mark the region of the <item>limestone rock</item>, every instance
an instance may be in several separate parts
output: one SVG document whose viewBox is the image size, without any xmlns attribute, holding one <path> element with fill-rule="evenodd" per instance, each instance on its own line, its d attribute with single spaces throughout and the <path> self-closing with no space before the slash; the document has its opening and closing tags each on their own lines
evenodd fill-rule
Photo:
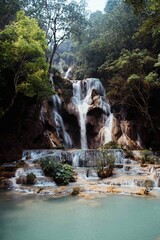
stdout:
<svg viewBox="0 0 160 240">
<path fill-rule="evenodd" d="M 141 147 L 139 142 L 138 141 L 137 131 L 135 122 L 133 121 L 123 120 L 119 120 L 115 118 L 113 120 L 112 133 L 112 137 L 113 141 L 117 142 L 119 146 L 126 147 L 129 149 L 140 149 Z"/>
<path fill-rule="evenodd" d="M 27 177 L 25 176 L 21 176 L 16 179 L 16 184 L 25 184 L 23 185 L 27 184 Z"/>
<path fill-rule="evenodd" d="M 116 142 L 121 136 L 122 134 L 122 132 L 119 121 L 115 118 L 113 119 L 112 128 L 112 140 Z"/>
<path fill-rule="evenodd" d="M 159 176 L 157 183 L 158 183 L 157 186 L 160 187 L 160 178 Z"/>
<path fill-rule="evenodd" d="M 103 178 L 101 179 L 109 177 L 112 175 L 113 169 L 105 168 L 105 169 L 98 171 L 98 177 Z"/>
<path fill-rule="evenodd" d="M 3 177 L 8 179 L 14 177 L 14 172 L 0 172 L 0 177 Z"/>
<path fill-rule="evenodd" d="M 136 192 L 136 195 L 143 196 L 141 195 L 145 195 L 145 190 L 144 189 L 140 189 L 140 190 Z"/>
<path fill-rule="evenodd" d="M 125 146 L 129 149 L 138 149 L 139 148 L 137 144 L 137 143 L 132 140 L 127 136 L 124 134 L 118 139 L 117 143 L 119 143 L 117 144 L 124 147 Z"/>
<path fill-rule="evenodd" d="M 1 177 L 0 180 L 0 189 L 7 189 L 12 187 L 13 183 L 8 179 Z"/>
</svg>

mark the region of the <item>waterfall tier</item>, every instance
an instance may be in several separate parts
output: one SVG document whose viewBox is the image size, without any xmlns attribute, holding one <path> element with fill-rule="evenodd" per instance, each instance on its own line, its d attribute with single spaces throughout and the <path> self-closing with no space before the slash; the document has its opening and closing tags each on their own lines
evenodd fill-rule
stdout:
<svg viewBox="0 0 160 240">
<path fill-rule="evenodd" d="M 15 183 L 17 178 L 23 178 L 29 173 L 35 173 L 36 177 L 35 187 L 56 187 L 56 185 L 51 178 L 46 177 L 40 167 L 38 160 L 44 161 L 49 158 L 58 161 L 65 161 L 73 166 L 78 175 L 78 184 L 89 184 L 89 181 L 96 180 L 98 185 L 112 186 L 127 187 L 144 187 L 146 180 L 153 182 L 153 187 L 160 189 L 160 166 L 153 165 L 149 165 L 142 167 L 138 162 L 131 159 L 126 159 L 124 156 L 123 151 L 118 149 L 112 150 L 106 150 L 102 151 L 96 150 L 90 150 L 76 149 L 74 150 L 27 150 L 23 152 L 23 160 L 26 163 L 24 168 L 17 169 L 15 176 L 12 180 L 13 186 L 15 189 L 24 191 L 28 189 L 27 186 Z M 113 177 L 106 178 L 100 181 L 97 175 L 97 169 L 100 159 L 105 158 L 102 160 L 106 159 L 106 167 L 107 165 L 107 156 L 112 154 L 115 158 L 115 165 L 113 175 Z M 86 182 L 82 182 L 85 180 Z"/>
<path fill-rule="evenodd" d="M 73 96 L 71 102 L 68 106 L 69 113 L 74 115 L 77 117 L 80 130 L 80 148 L 84 149 L 93 148 L 97 148 L 102 145 L 112 140 L 111 133 L 113 116 L 110 109 L 110 106 L 105 96 L 105 90 L 101 83 L 99 79 L 95 78 L 90 78 L 82 80 L 72 80 L 73 86 Z"/>
<path fill-rule="evenodd" d="M 62 102 L 59 96 L 57 95 L 53 95 L 52 100 L 53 98 L 53 114 L 55 126 L 56 128 L 57 136 L 63 140 L 64 147 L 67 148 L 71 148 L 73 144 L 72 145 L 72 141 L 70 137 L 65 128 L 62 116 L 61 115 L 62 106 Z"/>
</svg>

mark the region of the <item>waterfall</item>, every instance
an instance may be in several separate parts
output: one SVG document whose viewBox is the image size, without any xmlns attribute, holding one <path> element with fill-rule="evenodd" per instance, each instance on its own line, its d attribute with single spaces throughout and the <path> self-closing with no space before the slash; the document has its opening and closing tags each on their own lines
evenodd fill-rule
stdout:
<svg viewBox="0 0 160 240">
<path fill-rule="evenodd" d="M 73 74 L 73 70 L 71 66 L 70 68 L 68 68 L 67 72 L 65 74 L 65 78 L 68 79 L 72 79 Z"/>
<path fill-rule="evenodd" d="M 82 149 L 86 149 L 88 148 L 86 131 L 87 118 L 87 114 L 89 110 L 96 108 L 100 108 L 103 112 L 103 126 L 100 131 L 99 134 L 99 138 L 101 139 L 101 143 L 104 144 L 112 140 L 111 134 L 112 126 L 113 115 L 111 113 L 110 106 L 105 96 L 105 90 L 101 83 L 99 79 L 95 78 L 87 78 L 89 79 L 81 80 L 74 80 L 73 83 L 73 92 L 72 103 L 75 107 L 75 108 L 78 113 L 78 118 L 80 129 L 81 143 L 81 147 Z"/>
<path fill-rule="evenodd" d="M 69 135 L 65 129 L 64 123 L 60 113 L 62 108 L 62 102 L 59 96 L 57 95 L 53 95 L 52 100 L 53 98 L 53 113 L 56 129 L 58 137 L 63 139 L 64 145 L 67 148 L 71 148 L 73 144 L 72 145 L 72 141 Z"/>
<path fill-rule="evenodd" d="M 76 105 L 79 115 L 79 122 L 81 137 L 81 147 L 82 149 L 86 149 L 88 148 L 87 144 L 86 129 L 86 115 L 88 111 L 89 107 L 88 101 L 89 93 L 85 93 L 87 94 L 83 96 L 83 90 L 82 86 L 81 81 L 75 81 L 77 82 L 73 82 L 73 95 L 72 102 Z"/>
</svg>

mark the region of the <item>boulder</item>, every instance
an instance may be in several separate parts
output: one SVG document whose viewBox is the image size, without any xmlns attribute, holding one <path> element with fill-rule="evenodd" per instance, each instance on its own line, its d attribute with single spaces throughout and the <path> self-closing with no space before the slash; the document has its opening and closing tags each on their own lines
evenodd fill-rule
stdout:
<svg viewBox="0 0 160 240">
<path fill-rule="evenodd" d="M 12 187 L 13 185 L 13 184 L 9 179 L 1 177 L 0 180 L 0 189 L 8 189 Z"/>
<path fill-rule="evenodd" d="M 27 184 L 27 177 L 25 176 L 21 176 L 16 179 L 16 184 Z"/>
<path fill-rule="evenodd" d="M 71 194 L 72 196 L 76 196 L 79 195 L 80 191 L 80 187 L 74 187 Z"/>
<path fill-rule="evenodd" d="M 106 178 L 112 176 L 113 170 L 114 169 L 106 168 L 102 169 L 104 170 L 99 170 L 98 173 L 98 177 L 102 178 L 100 179 Z"/>
<path fill-rule="evenodd" d="M 157 181 L 157 187 L 160 187 L 160 176 Z"/>
<path fill-rule="evenodd" d="M 8 179 L 14 177 L 15 173 L 14 175 L 14 172 L 0 172 L 0 177 L 3 177 Z"/>
</svg>

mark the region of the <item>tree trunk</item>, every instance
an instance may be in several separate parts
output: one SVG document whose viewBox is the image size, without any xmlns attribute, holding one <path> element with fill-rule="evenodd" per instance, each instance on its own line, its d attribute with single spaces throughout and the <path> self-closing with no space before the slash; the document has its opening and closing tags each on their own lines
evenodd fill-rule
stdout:
<svg viewBox="0 0 160 240">
<path fill-rule="evenodd" d="M 52 68 L 52 64 L 55 53 L 57 49 L 57 44 L 55 44 L 52 50 L 51 56 L 49 62 L 49 66 L 48 75 L 50 76 Z"/>
</svg>

